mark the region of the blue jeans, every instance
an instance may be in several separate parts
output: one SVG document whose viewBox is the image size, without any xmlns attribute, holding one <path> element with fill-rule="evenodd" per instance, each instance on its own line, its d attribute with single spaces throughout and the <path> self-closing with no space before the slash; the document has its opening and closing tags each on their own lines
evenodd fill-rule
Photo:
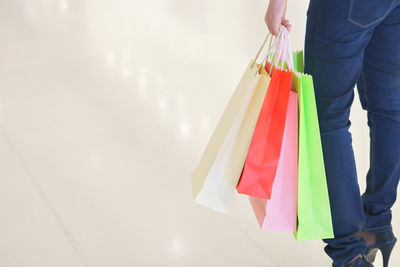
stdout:
<svg viewBox="0 0 400 267">
<path fill-rule="evenodd" d="M 391 208 L 395 201 L 400 172 L 400 0 L 311 0 L 307 13 L 307 21 L 305 47 L 305 72 L 311 74 L 313 78 L 322 144 L 332 215 L 332 219 L 335 238 L 322 240 L 326 243 L 325 251 L 337 266 L 343 266 L 357 255 L 365 252 L 366 244 L 364 240 L 354 235 L 361 230 L 375 233 L 392 230 L 391 221 Z M 361 197 L 357 177 L 356 168 L 352 144 L 352 136 L 349 130 L 351 123 L 349 119 L 350 110 L 354 97 L 354 88 L 356 84 L 363 109 L 367 111 L 368 124 L 370 131 L 370 167 L 367 174 L 367 188 Z"/>
</svg>

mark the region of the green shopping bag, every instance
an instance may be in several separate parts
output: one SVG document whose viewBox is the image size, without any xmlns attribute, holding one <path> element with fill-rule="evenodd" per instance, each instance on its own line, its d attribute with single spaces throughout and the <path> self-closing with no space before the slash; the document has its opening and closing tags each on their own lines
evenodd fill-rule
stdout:
<svg viewBox="0 0 400 267">
<path fill-rule="evenodd" d="M 304 69 L 303 60 L 303 51 L 293 53 L 293 58 L 295 71 L 292 76 L 293 86 L 298 95 L 299 132 L 298 169 L 298 202 L 297 225 L 297 230 L 294 234 L 297 241 L 330 238 L 334 237 L 326 178 L 320 135 L 312 76 L 303 73 Z"/>
</svg>

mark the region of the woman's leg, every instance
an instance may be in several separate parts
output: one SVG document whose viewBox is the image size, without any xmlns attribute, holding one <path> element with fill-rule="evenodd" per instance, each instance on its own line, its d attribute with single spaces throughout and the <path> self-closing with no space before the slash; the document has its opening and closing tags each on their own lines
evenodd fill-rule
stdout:
<svg viewBox="0 0 400 267">
<path fill-rule="evenodd" d="M 396 199 L 397 188 L 400 176 L 400 52 L 400 5 L 392 10 L 382 22 L 375 28 L 374 33 L 365 51 L 362 74 L 357 84 L 363 109 L 368 110 L 368 123 L 370 130 L 370 166 L 367 176 L 367 188 L 362 196 L 362 200 L 366 217 L 365 226 L 365 231 L 375 233 L 391 230 L 391 209 Z"/>
<path fill-rule="evenodd" d="M 335 238 L 323 240 L 327 243 L 325 250 L 337 266 L 343 266 L 357 255 L 364 252 L 366 247 L 365 241 L 360 237 L 354 236 L 364 227 L 365 219 L 357 177 L 351 134 L 349 130 L 351 123 L 349 119 L 350 110 L 354 97 L 354 87 L 359 78 L 363 65 L 364 53 L 374 33 L 374 29 L 382 20 L 390 9 L 392 0 L 377 1 L 373 0 L 311 0 L 308 12 L 305 46 L 305 71 L 313 76 L 323 152 L 330 200 Z"/>
</svg>

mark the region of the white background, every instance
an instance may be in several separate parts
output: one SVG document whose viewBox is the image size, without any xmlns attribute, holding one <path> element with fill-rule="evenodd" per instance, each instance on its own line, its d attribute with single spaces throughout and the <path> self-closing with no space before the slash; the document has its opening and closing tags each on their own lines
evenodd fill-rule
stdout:
<svg viewBox="0 0 400 267">
<path fill-rule="evenodd" d="M 323 241 L 296 242 L 291 233 L 261 232 L 246 197 L 236 197 L 230 214 L 226 216 L 193 203 L 191 191 L 191 175 L 212 132 L 248 62 L 255 54 L 268 30 L 263 20 L 268 2 L 260 0 L 249 1 L 241 0 L 155 0 L 147 1 L 117 0 L 4 0 L 0 5 L 0 267 L 68 267 L 83 266 L 106 267 L 158 266 L 331 266 L 331 260 L 323 253 Z M 365 176 L 368 169 L 369 138 L 365 112 L 361 110 L 356 94 L 351 116 L 353 140 L 361 189 L 365 187 Z M 303 49 L 307 1 L 289 0 L 287 16 L 293 25 L 291 38 L 294 49 Z M 400 264 L 399 247 L 392 255 L 392 267 Z M 394 208 L 394 226 L 399 226 L 399 205 Z"/>
</svg>

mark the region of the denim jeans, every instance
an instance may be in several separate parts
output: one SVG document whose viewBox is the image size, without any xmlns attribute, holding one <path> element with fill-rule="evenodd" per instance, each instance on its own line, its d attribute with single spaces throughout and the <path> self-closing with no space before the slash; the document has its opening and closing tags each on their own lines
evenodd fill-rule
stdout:
<svg viewBox="0 0 400 267">
<path fill-rule="evenodd" d="M 305 46 L 305 72 L 313 76 L 314 86 L 329 195 L 330 199 L 333 226 L 335 238 L 322 240 L 326 243 L 325 251 L 337 266 L 343 266 L 357 255 L 365 252 L 366 242 L 361 238 L 354 235 L 361 230 L 375 233 L 391 230 L 391 208 L 395 201 L 400 172 L 400 0 L 311 0 L 307 13 L 307 20 Z M 367 189 L 361 196 L 357 178 L 356 167 L 352 145 L 352 136 L 349 130 L 351 123 L 349 115 L 354 96 L 354 88 L 356 84 L 362 107 L 367 112 L 370 140 L 370 167 L 367 174 Z"/>
</svg>

